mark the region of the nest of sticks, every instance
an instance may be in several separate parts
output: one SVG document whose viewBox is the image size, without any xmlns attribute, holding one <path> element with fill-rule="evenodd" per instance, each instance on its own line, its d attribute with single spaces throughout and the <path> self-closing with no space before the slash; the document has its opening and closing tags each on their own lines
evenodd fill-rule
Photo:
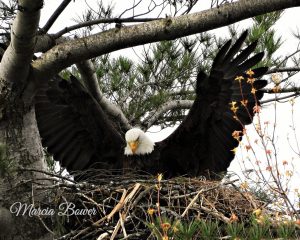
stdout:
<svg viewBox="0 0 300 240">
<path fill-rule="evenodd" d="M 254 210 L 262 207 L 265 203 L 257 199 L 254 194 L 245 191 L 236 186 L 234 181 L 223 182 L 206 180 L 201 178 L 193 178 L 179 177 L 167 180 L 160 179 L 156 176 L 142 175 L 115 175 L 93 172 L 85 175 L 94 176 L 81 183 L 71 182 L 63 178 L 57 179 L 55 185 L 44 187 L 40 187 L 36 190 L 47 191 L 48 199 L 51 199 L 50 207 L 58 212 L 50 221 L 42 220 L 45 226 L 51 223 L 53 231 L 58 235 L 57 239 L 155 239 L 152 235 L 148 224 L 155 218 L 159 216 L 171 220 L 178 220 L 187 222 L 197 219 L 216 221 L 223 223 L 228 223 L 232 221 L 232 216 L 238 216 L 239 221 L 248 221 Z M 57 214 L 65 210 L 67 203 L 73 203 L 77 212 L 67 210 L 69 214 Z"/>
</svg>

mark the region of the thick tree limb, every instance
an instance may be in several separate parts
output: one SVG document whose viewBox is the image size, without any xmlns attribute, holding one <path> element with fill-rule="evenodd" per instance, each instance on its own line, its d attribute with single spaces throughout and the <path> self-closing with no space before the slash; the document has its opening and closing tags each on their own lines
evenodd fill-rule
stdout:
<svg viewBox="0 0 300 240">
<path fill-rule="evenodd" d="M 34 51 L 35 53 L 40 52 L 45 52 L 52 48 L 54 46 L 65 42 L 69 40 L 71 38 L 63 37 L 56 39 L 55 40 L 51 34 L 49 34 L 38 35 Z"/>
<path fill-rule="evenodd" d="M 84 38 L 72 40 L 54 47 L 41 58 L 32 64 L 35 69 L 35 73 L 41 77 L 50 77 L 58 72 L 74 63 L 79 62 L 85 59 L 89 59 L 106 53 L 125 48 L 162 40 L 171 40 L 180 37 L 202 32 L 233 23 L 251 17 L 265 13 L 292 7 L 300 6 L 300 1 L 288 0 L 249 0 L 234 2 L 230 4 L 225 4 L 219 7 L 196 13 L 139 24 L 132 26 L 118 28 L 110 30 Z"/>
<path fill-rule="evenodd" d="M 20 82 L 24 82 L 27 78 L 29 74 L 30 64 L 33 56 L 34 48 L 36 40 L 36 35 L 40 17 L 40 9 L 43 4 L 43 0 L 30 1 L 32 0 L 19 0 L 19 10 L 17 14 L 16 18 L 13 23 L 11 33 L 11 42 L 4 54 L 0 66 L 0 90 L 5 85 L 4 81 L 9 82 L 17 81 L 16 79 Z"/>
<path fill-rule="evenodd" d="M 113 104 L 104 96 L 99 87 L 93 63 L 89 60 L 88 60 L 76 64 L 79 71 L 86 85 L 90 92 L 97 101 L 99 102 L 103 109 L 107 113 L 119 122 L 121 126 L 120 127 L 125 131 L 129 130 L 131 127 L 128 120 L 118 106 Z"/>
<path fill-rule="evenodd" d="M 107 23 L 135 23 L 148 22 L 161 19 L 163 18 L 135 18 L 131 17 L 129 18 L 105 18 L 94 20 L 84 22 L 67 27 L 66 27 L 55 34 L 51 34 L 54 39 L 61 37 L 62 35 L 74 30 L 93 25 Z"/>
<path fill-rule="evenodd" d="M 174 100 L 172 101 L 167 102 L 164 104 L 157 110 L 142 122 L 142 126 L 146 129 L 149 129 L 161 116 L 163 114 L 170 110 L 181 109 L 190 109 L 194 101 L 192 100 Z"/>
<path fill-rule="evenodd" d="M 47 51 L 57 44 L 57 40 L 53 38 L 52 38 L 50 34 L 42 34 L 44 35 L 39 35 L 37 38 L 37 40 L 34 51 L 35 53 L 40 52 L 45 52 Z"/>
</svg>

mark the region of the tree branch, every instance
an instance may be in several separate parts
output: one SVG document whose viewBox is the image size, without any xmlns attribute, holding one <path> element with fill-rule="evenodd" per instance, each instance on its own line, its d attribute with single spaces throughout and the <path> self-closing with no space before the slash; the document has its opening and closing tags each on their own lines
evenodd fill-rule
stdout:
<svg viewBox="0 0 300 240">
<path fill-rule="evenodd" d="M 112 18 L 106 19 L 108 18 L 103 18 L 95 20 L 88 21 L 73 25 L 73 26 L 66 27 L 55 34 L 52 34 L 52 37 L 55 39 L 60 37 L 64 34 L 81 28 L 90 26 L 103 23 L 135 23 L 148 22 L 161 19 L 163 18 L 135 18 L 131 17 L 129 18 Z"/>
<path fill-rule="evenodd" d="M 157 121 L 162 117 L 160 116 L 168 111 L 169 111 L 177 109 L 190 109 L 194 101 L 190 100 L 175 100 L 168 102 L 163 105 L 148 118 L 145 119 L 141 124 L 144 129 L 148 129 L 152 126 L 157 123 Z M 278 101 L 291 98 L 294 97 L 298 97 L 300 94 L 299 89 L 298 91 L 286 96 L 278 97 L 261 101 L 259 102 L 262 104 L 270 103 L 271 102 Z M 169 121 L 173 121 L 176 119 L 170 119 L 166 120 L 166 118 L 163 122 Z M 183 120 L 181 116 L 178 120 Z"/>
<path fill-rule="evenodd" d="M 194 101 L 192 100 L 174 100 L 172 101 L 167 102 L 160 107 L 160 108 L 155 111 L 147 118 L 142 122 L 142 126 L 147 129 L 149 129 L 161 116 L 163 114 L 168 111 L 178 109 L 190 109 Z"/>
<path fill-rule="evenodd" d="M 202 32 L 233 23 L 251 17 L 265 13 L 292 7 L 300 6 L 300 1 L 288 0 L 248 0 L 246 1 L 238 1 L 215 8 L 196 13 L 160 20 L 153 21 L 141 24 L 113 29 L 83 38 L 72 40 L 54 47 L 33 63 L 35 73 L 39 79 L 47 77 L 51 77 L 58 72 L 74 63 L 91 58 L 120 49 L 163 40 L 171 40 L 180 37 Z"/>
<path fill-rule="evenodd" d="M 152 125 L 154 125 L 161 116 L 163 114 L 167 112 L 168 111 L 178 109 L 190 109 L 194 101 L 192 100 L 174 100 L 168 102 L 164 104 L 157 110 L 152 113 L 149 117 L 144 120 L 141 124 L 145 129 L 149 129 Z M 300 88 L 296 87 L 291 87 L 293 88 L 287 88 L 281 89 L 275 93 L 273 89 L 266 89 L 262 90 L 266 93 L 271 94 L 278 93 L 276 94 L 283 93 L 294 93 L 289 95 L 281 97 L 278 97 L 266 100 L 261 101 L 261 104 L 269 103 L 270 102 L 277 101 L 293 97 L 298 96 L 300 95 Z"/>
<path fill-rule="evenodd" d="M 263 89 L 263 92 L 270 94 L 274 94 L 287 93 L 292 93 L 290 92 L 298 93 L 300 92 L 300 88 L 298 87 L 291 87 L 287 88 L 281 88 L 277 89 L 271 88 L 267 88 Z"/>
<path fill-rule="evenodd" d="M 69 37 L 61 37 L 55 40 L 51 34 L 44 34 L 42 35 L 37 36 L 37 39 L 34 51 L 35 53 L 40 52 L 45 52 L 52 48 L 54 46 L 65 42 L 71 40 Z"/>
<path fill-rule="evenodd" d="M 64 0 L 55 11 L 44 26 L 41 30 L 42 34 L 43 33 L 49 32 L 48 31 L 52 26 L 57 19 L 64 10 L 68 5 L 71 1 L 72 0 Z"/>
<path fill-rule="evenodd" d="M 34 51 L 36 53 L 41 52 L 45 52 L 47 51 L 57 44 L 59 44 L 58 41 L 62 38 L 55 40 L 57 39 L 52 38 L 50 34 L 45 34 L 37 36 L 37 39 Z M 63 41 L 59 42 L 62 43 Z"/>
<path fill-rule="evenodd" d="M 3 89 L 3 86 L 7 86 L 6 83 L 12 84 L 16 79 L 21 83 L 25 81 L 28 77 L 30 68 L 30 63 L 32 60 L 36 39 L 36 35 L 40 17 L 40 9 L 43 4 L 42 0 L 33 1 L 29 0 L 20 0 L 18 4 L 19 4 L 19 10 L 13 23 L 11 34 L 11 40 L 10 44 L 4 54 L 0 66 L 0 89 Z"/>
<path fill-rule="evenodd" d="M 300 94 L 299 92 L 295 92 L 295 93 L 285 96 L 280 97 L 276 97 L 274 98 L 261 101 L 260 102 L 261 104 L 265 104 L 271 102 L 278 101 L 294 97 L 298 97 Z"/>
<path fill-rule="evenodd" d="M 269 74 L 281 72 L 287 72 L 300 71 L 300 67 L 286 67 L 282 68 L 275 68 L 269 69 L 267 73 L 265 74 Z"/>
<path fill-rule="evenodd" d="M 118 121 L 120 124 L 121 129 L 125 132 L 131 128 L 131 126 L 128 121 L 124 114 L 118 106 L 113 104 L 104 96 L 99 87 L 97 80 L 97 75 L 96 75 L 93 63 L 89 60 L 88 61 L 84 61 L 76 64 L 79 71 L 86 85 L 90 92 L 93 96 L 99 103 L 105 112 Z"/>
</svg>

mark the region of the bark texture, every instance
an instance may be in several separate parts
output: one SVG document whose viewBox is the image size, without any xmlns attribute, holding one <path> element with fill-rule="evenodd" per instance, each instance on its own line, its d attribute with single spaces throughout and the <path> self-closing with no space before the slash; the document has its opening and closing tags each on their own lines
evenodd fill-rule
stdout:
<svg viewBox="0 0 300 240">
<path fill-rule="evenodd" d="M 46 165 L 44 161 L 42 148 L 35 118 L 35 113 L 32 107 L 26 107 L 22 99 L 23 91 L 30 76 L 30 66 L 32 59 L 36 40 L 36 36 L 40 15 L 40 10 L 44 1 L 19 0 L 18 5 L 18 12 L 13 24 L 11 32 L 11 42 L 4 54 L 1 61 L 0 68 L 0 102 L 1 106 L 0 125 L 0 143 L 4 145 L 6 150 L 5 168 L 1 169 L 0 184 L 0 237 L 4 239 L 38 239 L 45 235 L 45 230 L 39 223 L 37 218 L 31 218 L 27 215 L 23 216 L 15 216 L 11 214 L 9 210 L 11 205 L 15 202 L 32 203 L 34 190 L 32 180 L 42 176 L 39 174 L 21 171 L 20 169 L 26 167 L 31 167 L 39 169 L 46 169 Z"/>
<path fill-rule="evenodd" d="M 16 237 L 13 239 L 38 239 L 45 234 L 45 230 L 41 225 L 36 218 L 30 218 L 27 213 L 23 216 L 14 216 L 9 210 L 11 205 L 16 202 L 28 203 L 30 204 L 34 200 L 39 200 L 38 196 L 33 199 L 32 194 L 34 192 L 34 186 L 31 181 L 34 179 L 42 177 L 41 174 L 20 171 L 20 168 L 29 167 L 37 169 L 46 169 L 46 164 L 44 160 L 40 138 L 36 124 L 34 108 L 26 111 L 25 111 L 21 104 L 12 104 L 10 108 L 6 108 L 6 111 L 0 123 L 0 142 L 5 144 L 7 151 L 7 161 L 10 166 L 6 171 L 2 171 L 2 176 L 0 176 L 0 220 L 0 230 L 5 229 L 0 232 L 0 237 L 5 236 L 7 240 Z"/>
</svg>

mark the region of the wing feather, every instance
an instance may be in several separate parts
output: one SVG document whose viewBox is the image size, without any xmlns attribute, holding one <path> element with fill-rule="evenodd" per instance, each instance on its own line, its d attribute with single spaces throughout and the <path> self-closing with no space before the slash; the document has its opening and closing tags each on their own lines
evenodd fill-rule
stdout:
<svg viewBox="0 0 300 240">
<path fill-rule="evenodd" d="M 227 53 L 227 54 L 224 55 L 224 61 L 226 62 L 231 60 L 238 52 L 241 48 L 247 36 L 248 32 L 249 31 L 244 31 L 237 41 L 233 44 Z"/>
</svg>

